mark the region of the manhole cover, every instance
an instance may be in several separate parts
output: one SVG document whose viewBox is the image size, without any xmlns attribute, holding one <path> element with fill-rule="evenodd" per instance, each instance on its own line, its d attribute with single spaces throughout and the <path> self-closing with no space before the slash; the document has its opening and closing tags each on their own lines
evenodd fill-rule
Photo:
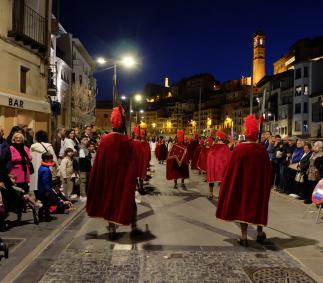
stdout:
<svg viewBox="0 0 323 283">
<path fill-rule="evenodd" d="M 9 249 L 10 253 L 21 244 L 24 240 L 23 238 L 2 238 L 3 242 L 6 243 Z"/>
<path fill-rule="evenodd" d="M 315 283 L 316 281 L 314 280 L 298 268 L 291 268 L 275 267 L 263 268 L 252 267 L 248 268 L 244 268 L 244 270 L 250 278 L 252 282 L 259 283 L 296 283 Z"/>
</svg>

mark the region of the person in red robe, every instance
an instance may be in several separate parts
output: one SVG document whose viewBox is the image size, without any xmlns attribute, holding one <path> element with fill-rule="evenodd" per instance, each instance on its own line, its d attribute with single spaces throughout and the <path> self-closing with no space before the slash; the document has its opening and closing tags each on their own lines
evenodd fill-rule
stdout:
<svg viewBox="0 0 323 283">
<path fill-rule="evenodd" d="M 164 164 L 164 162 L 167 158 L 167 156 L 168 152 L 167 147 L 165 143 L 165 141 L 162 137 L 161 139 L 158 150 L 157 158 L 159 162 L 159 164 Z"/>
<path fill-rule="evenodd" d="M 207 158 L 207 180 L 209 184 L 209 194 L 208 199 L 212 200 L 214 197 L 213 191 L 215 182 L 221 183 L 222 182 L 225 171 L 226 170 L 231 156 L 231 152 L 228 145 L 225 144 L 226 139 L 226 135 L 221 131 L 216 131 L 216 139 L 217 139 L 216 143 L 211 146 Z"/>
<path fill-rule="evenodd" d="M 266 240 L 266 235 L 263 231 L 263 226 L 267 226 L 268 216 L 268 206 L 272 182 L 271 174 L 272 170 L 268 155 L 264 146 L 260 143 L 256 143 L 258 136 L 258 122 L 255 116 L 249 115 L 245 120 L 245 133 L 247 141 L 236 146 L 233 151 L 229 164 L 222 182 L 217 206 L 216 217 L 223 220 L 240 222 L 241 230 L 241 237 L 237 242 L 244 247 L 248 246 L 247 235 L 248 224 L 253 224 L 257 225 L 257 242 L 262 243 Z"/>
<path fill-rule="evenodd" d="M 198 138 L 198 134 L 197 133 L 194 135 L 194 139 L 190 140 L 188 147 L 187 146 L 189 159 L 191 161 L 193 159 L 194 153 L 199 144 Z"/>
<path fill-rule="evenodd" d="M 90 177 L 88 189 L 88 195 L 86 208 L 87 212 L 90 217 L 98 217 L 106 219 L 109 223 L 109 237 L 113 239 L 116 237 L 116 225 L 132 225 L 132 232 L 136 232 L 136 206 L 135 201 L 136 179 L 138 175 L 137 165 L 138 163 L 138 157 L 135 150 L 134 142 L 125 133 L 125 121 L 122 106 L 114 108 L 111 116 L 111 120 L 113 127 L 113 132 L 103 136 L 97 151 Z"/>
<path fill-rule="evenodd" d="M 189 161 L 188 157 L 187 148 L 184 144 L 184 130 L 177 130 L 177 143 L 173 145 L 168 154 L 166 168 L 166 180 L 174 180 L 174 188 L 177 189 L 177 180 L 181 178 L 181 185 L 183 189 L 187 189 L 184 182 L 184 179 L 189 178 Z"/>
<path fill-rule="evenodd" d="M 207 169 L 207 158 L 210 147 L 212 146 L 214 141 L 212 137 L 209 137 L 207 140 L 206 144 L 205 144 L 200 153 L 199 158 L 197 164 L 198 169 L 203 172 L 206 173 Z"/>
<path fill-rule="evenodd" d="M 193 158 L 191 164 L 191 169 L 194 170 L 199 170 L 197 166 L 198 161 L 199 159 L 200 154 L 204 146 L 204 141 L 202 138 L 199 142 L 199 144 L 195 150 L 193 156 Z"/>
<path fill-rule="evenodd" d="M 147 171 L 148 171 L 151 158 L 151 152 L 149 143 L 147 140 L 147 136 L 146 131 L 142 129 L 141 132 L 141 145 L 143 149 L 143 154 L 144 162 L 143 166 L 145 171 L 145 180 L 147 180 L 148 174 L 147 176 Z M 149 177 L 151 178 L 150 175 Z"/>
<path fill-rule="evenodd" d="M 138 191 L 140 194 L 144 194 L 143 181 L 146 176 L 147 172 L 147 167 L 145 167 L 145 162 L 144 149 L 141 142 L 140 131 L 139 127 L 137 126 L 133 128 L 134 140 L 133 138 L 134 149 L 137 157 L 138 157 L 136 166 L 137 170 L 137 183 Z"/>
</svg>

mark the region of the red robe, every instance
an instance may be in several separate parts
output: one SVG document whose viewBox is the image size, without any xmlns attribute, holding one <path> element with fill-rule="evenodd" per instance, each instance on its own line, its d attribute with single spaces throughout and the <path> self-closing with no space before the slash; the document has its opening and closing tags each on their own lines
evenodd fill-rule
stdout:
<svg viewBox="0 0 323 283">
<path fill-rule="evenodd" d="M 122 225 L 129 225 L 134 220 L 135 195 L 137 172 L 138 157 L 134 148 L 134 142 L 125 135 L 117 133 L 111 133 L 102 137 L 101 142 L 98 148 L 96 156 L 91 173 L 89 182 L 87 200 L 87 212 L 90 217 L 102 217 L 110 222 Z"/>
<path fill-rule="evenodd" d="M 217 207 L 216 216 L 222 220 L 236 221 L 260 225 L 267 225 L 268 215 L 268 206 L 272 182 L 272 168 L 265 148 L 262 144 L 252 143 L 242 143 L 235 147 L 221 186 Z"/>
<path fill-rule="evenodd" d="M 164 142 L 162 142 L 159 147 L 158 153 L 157 157 L 158 161 L 163 161 L 167 159 L 167 156 L 168 152 L 167 147 Z"/>
<path fill-rule="evenodd" d="M 199 142 L 196 138 L 195 140 L 193 140 L 189 143 L 187 148 L 188 150 L 188 154 L 189 160 L 192 160 L 194 155 L 194 153 L 199 144 Z"/>
<path fill-rule="evenodd" d="M 199 158 L 197 164 L 197 168 L 202 171 L 205 172 L 207 171 L 207 158 L 209 150 L 209 147 L 203 147 L 200 153 Z"/>
<path fill-rule="evenodd" d="M 141 145 L 143 149 L 143 154 L 144 162 L 143 166 L 145 170 L 145 172 L 147 173 L 148 166 L 151 159 L 151 154 L 150 147 L 149 143 L 145 140 L 143 141 L 141 141 Z M 145 177 L 146 175 L 145 173 Z"/>
<path fill-rule="evenodd" d="M 137 161 L 136 167 L 137 171 L 137 177 L 142 179 L 145 178 L 145 177 L 147 173 L 147 167 L 145 167 L 145 159 L 144 148 L 141 141 L 135 139 L 133 140 L 134 150 L 135 151 L 137 158 L 138 156 Z"/>
<path fill-rule="evenodd" d="M 156 159 L 158 159 L 158 156 L 160 147 L 160 143 L 158 142 L 156 142 L 155 153 Z"/>
<path fill-rule="evenodd" d="M 198 170 L 197 164 L 199 159 L 200 154 L 203 147 L 202 145 L 198 145 L 196 149 L 195 150 L 192 161 L 191 165 L 191 169 L 194 170 Z"/>
<path fill-rule="evenodd" d="M 187 149 L 185 145 L 174 144 L 171 149 L 169 153 L 167 158 L 166 171 L 166 179 L 169 180 L 180 179 L 184 179 L 189 178 L 189 162 L 188 158 Z"/>
<path fill-rule="evenodd" d="M 209 150 L 209 152 L 207 158 L 207 180 L 209 183 L 214 182 L 222 182 L 224 174 L 230 160 L 231 154 L 231 152 L 229 148 L 226 144 L 213 144 Z"/>
</svg>

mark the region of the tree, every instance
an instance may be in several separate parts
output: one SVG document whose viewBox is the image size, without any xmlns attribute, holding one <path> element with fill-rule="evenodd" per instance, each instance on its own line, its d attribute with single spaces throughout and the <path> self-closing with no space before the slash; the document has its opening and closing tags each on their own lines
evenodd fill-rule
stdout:
<svg viewBox="0 0 323 283">
<path fill-rule="evenodd" d="M 85 87 L 84 84 L 73 84 L 72 87 L 72 123 L 75 126 L 84 127 L 85 125 L 89 125 L 95 121 L 96 94 L 96 91 Z"/>
</svg>

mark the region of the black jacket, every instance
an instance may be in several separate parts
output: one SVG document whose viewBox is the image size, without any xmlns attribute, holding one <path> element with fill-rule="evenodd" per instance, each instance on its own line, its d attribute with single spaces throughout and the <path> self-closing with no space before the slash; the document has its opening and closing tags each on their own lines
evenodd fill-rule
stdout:
<svg viewBox="0 0 323 283">
<path fill-rule="evenodd" d="M 309 153 L 302 157 L 299 163 L 300 163 L 300 170 L 302 173 L 306 173 L 309 167 L 310 161 L 310 157 L 312 156 L 312 152 L 309 152 Z"/>
</svg>

